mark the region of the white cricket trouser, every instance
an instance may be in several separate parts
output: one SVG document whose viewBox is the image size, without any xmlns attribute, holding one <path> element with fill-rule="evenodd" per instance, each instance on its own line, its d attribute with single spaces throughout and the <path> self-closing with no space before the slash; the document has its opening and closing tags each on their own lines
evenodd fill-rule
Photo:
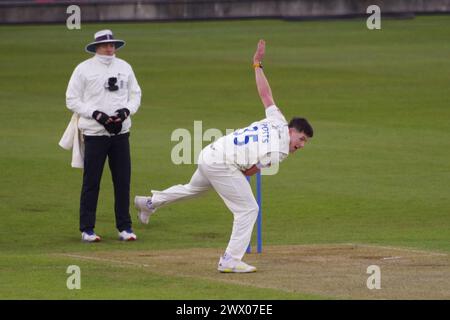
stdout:
<svg viewBox="0 0 450 320">
<path fill-rule="evenodd" d="M 234 258 L 241 260 L 245 253 L 251 239 L 252 230 L 258 215 L 258 205 L 255 199 L 250 185 L 242 172 L 230 165 L 223 163 L 221 152 L 213 150 L 209 145 L 200 154 L 198 167 L 188 184 L 182 185 L 176 185 L 162 191 L 152 190 L 152 203 L 155 208 L 178 201 L 194 197 L 208 190 L 212 187 L 218 193 L 234 216 L 233 227 L 229 243 L 226 252 Z"/>
</svg>

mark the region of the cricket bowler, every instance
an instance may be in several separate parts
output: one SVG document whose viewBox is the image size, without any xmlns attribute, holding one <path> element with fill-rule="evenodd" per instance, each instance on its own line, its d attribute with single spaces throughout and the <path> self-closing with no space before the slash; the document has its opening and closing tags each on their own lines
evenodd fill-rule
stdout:
<svg viewBox="0 0 450 320">
<path fill-rule="evenodd" d="M 288 123 L 273 99 L 271 89 L 263 71 L 263 59 L 265 52 L 265 40 L 260 40 L 253 58 L 253 66 L 255 73 L 257 90 L 265 108 L 266 118 L 218 139 L 204 148 L 200 153 L 198 161 L 198 166 L 189 183 L 182 185 L 176 185 L 162 191 L 151 190 L 153 196 L 135 196 L 135 206 L 138 211 L 138 218 L 140 222 L 147 224 L 151 215 L 159 208 L 174 202 L 197 196 L 212 188 L 218 193 L 234 216 L 232 231 L 228 245 L 218 264 L 218 271 L 229 273 L 244 273 L 255 272 L 256 268 L 243 262 L 242 259 L 250 242 L 252 232 L 258 213 L 258 205 L 246 176 L 253 175 L 262 169 L 281 162 L 289 155 L 304 147 L 309 138 L 313 138 L 313 129 L 306 119 L 295 117 Z"/>
</svg>

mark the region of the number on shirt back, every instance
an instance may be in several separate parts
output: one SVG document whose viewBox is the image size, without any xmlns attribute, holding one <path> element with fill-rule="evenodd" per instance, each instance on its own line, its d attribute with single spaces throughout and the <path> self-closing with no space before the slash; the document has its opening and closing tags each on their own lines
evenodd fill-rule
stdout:
<svg viewBox="0 0 450 320">
<path fill-rule="evenodd" d="M 258 126 L 252 126 L 254 127 L 249 127 L 239 131 L 237 131 L 233 134 L 237 137 L 234 138 L 234 144 L 239 146 L 246 145 L 250 140 L 250 139 L 254 142 L 258 142 L 258 135 L 257 130 L 258 132 Z M 242 136 L 244 137 L 242 141 Z"/>
</svg>

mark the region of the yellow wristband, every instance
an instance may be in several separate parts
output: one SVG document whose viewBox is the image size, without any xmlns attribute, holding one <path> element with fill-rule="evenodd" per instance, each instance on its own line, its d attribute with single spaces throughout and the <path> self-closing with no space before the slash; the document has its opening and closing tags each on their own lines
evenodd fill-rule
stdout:
<svg viewBox="0 0 450 320">
<path fill-rule="evenodd" d="M 253 68 L 257 69 L 255 68 L 261 68 L 262 70 L 263 67 L 261 62 L 257 63 L 255 63 L 253 64 Z"/>
</svg>

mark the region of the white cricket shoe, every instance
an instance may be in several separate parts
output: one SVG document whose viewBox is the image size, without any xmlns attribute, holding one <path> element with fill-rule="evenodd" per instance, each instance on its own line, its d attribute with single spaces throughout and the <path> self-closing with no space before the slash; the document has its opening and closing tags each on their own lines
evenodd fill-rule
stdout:
<svg viewBox="0 0 450 320">
<path fill-rule="evenodd" d="M 97 242 L 101 241 L 101 238 L 94 233 L 94 231 L 85 231 L 87 232 L 82 232 L 81 238 L 83 242 Z"/>
<path fill-rule="evenodd" d="M 138 211 L 138 215 L 137 216 L 139 221 L 144 224 L 148 224 L 150 216 L 157 210 L 153 207 L 152 198 L 153 197 L 137 196 L 136 196 L 134 201 L 135 207 Z"/>
<path fill-rule="evenodd" d="M 119 232 L 119 239 L 122 241 L 133 241 L 137 240 L 137 237 L 130 228 L 126 230 L 121 231 L 123 232 Z"/>
<path fill-rule="evenodd" d="M 223 273 L 249 273 L 257 271 L 256 267 L 249 265 L 244 262 L 240 260 L 232 259 L 225 259 L 221 256 L 218 266 L 218 271 L 219 271 Z"/>
</svg>

